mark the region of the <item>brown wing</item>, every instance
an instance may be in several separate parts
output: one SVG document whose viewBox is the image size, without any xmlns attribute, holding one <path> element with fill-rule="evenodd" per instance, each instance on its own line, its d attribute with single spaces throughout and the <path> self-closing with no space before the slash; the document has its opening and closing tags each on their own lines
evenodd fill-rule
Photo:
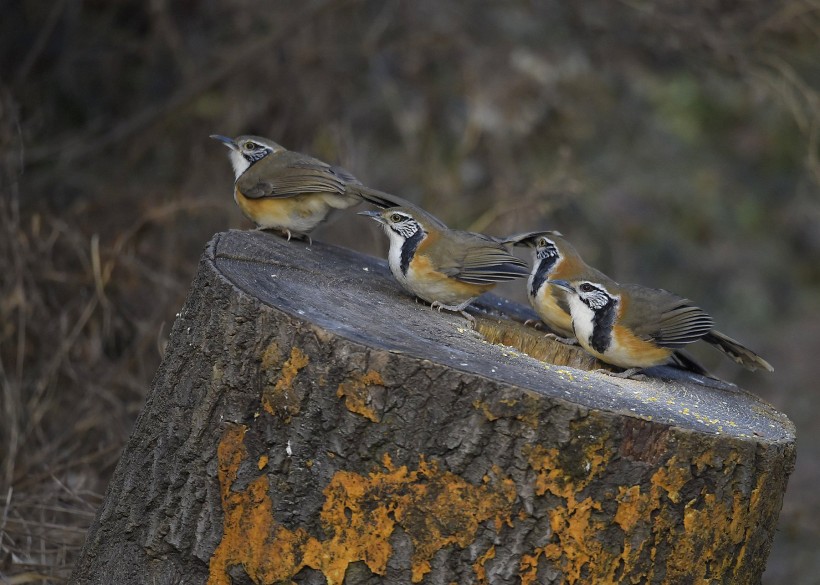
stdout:
<svg viewBox="0 0 820 585">
<path fill-rule="evenodd" d="M 237 187 L 244 196 L 253 199 L 267 197 L 280 198 L 291 197 L 307 193 L 333 193 L 344 194 L 348 183 L 359 183 L 351 173 L 339 167 L 335 167 L 309 156 L 289 151 L 285 151 L 265 158 L 256 163 L 237 180 Z"/>
<path fill-rule="evenodd" d="M 713 320 L 706 312 L 696 306 L 689 300 L 662 289 L 654 289 L 636 285 L 622 285 L 621 290 L 627 294 L 628 302 L 622 297 L 621 324 L 629 328 L 639 337 L 652 340 L 660 346 L 674 349 L 678 349 L 705 336 L 713 328 Z"/>
<path fill-rule="evenodd" d="M 482 234 L 452 230 L 445 233 L 446 237 L 438 242 L 439 251 L 435 260 L 443 273 L 463 282 L 480 285 L 488 285 L 523 277 L 529 274 L 528 265 L 511 254 L 493 239 Z"/>
</svg>

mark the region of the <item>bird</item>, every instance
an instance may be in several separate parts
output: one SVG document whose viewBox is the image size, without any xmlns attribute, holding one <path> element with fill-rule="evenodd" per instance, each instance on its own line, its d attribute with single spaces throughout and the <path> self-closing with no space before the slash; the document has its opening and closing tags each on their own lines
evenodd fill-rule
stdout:
<svg viewBox="0 0 820 585">
<path fill-rule="evenodd" d="M 688 299 L 668 291 L 638 285 L 580 279 L 572 280 L 556 279 L 548 281 L 550 285 L 563 289 L 569 304 L 574 334 L 583 348 L 602 361 L 626 369 L 623 375 L 628 376 L 643 369 L 668 363 L 676 350 L 699 340 L 707 342 L 747 369 L 754 371 L 761 369 L 772 372 L 773 368 L 767 361 L 735 340 L 716 330 L 711 316 Z"/>
<path fill-rule="evenodd" d="M 531 305 L 543 322 L 553 331 L 556 340 L 569 345 L 578 344 L 573 328 L 569 305 L 564 290 L 551 284 L 549 279 L 580 280 L 590 280 L 605 284 L 616 285 L 615 281 L 599 270 L 587 264 L 573 245 L 559 231 L 533 231 L 513 235 L 500 239 L 501 243 L 533 247 L 533 265 L 527 284 L 527 294 Z M 675 350 L 670 357 L 670 365 L 701 375 L 709 376 L 708 370 L 692 356 L 682 350 Z"/>
<path fill-rule="evenodd" d="M 496 239 L 479 233 L 450 229 L 438 218 L 416 206 L 396 206 L 377 211 L 363 211 L 358 213 L 380 223 L 389 238 L 388 262 L 392 273 L 402 287 L 419 298 L 431 304 L 432 308 L 459 312 L 470 321 L 475 321 L 464 309 L 478 296 L 494 287 L 497 283 L 525 277 L 529 272 L 527 264 L 513 255 Z"/>
<path fill-rule="evenodd" d="M 614 282 L 600 271 L 586 264 L 573 245 L 559 231 L 534 231 L 514 235 L 501 239 L 502 243 L 533 248 L 533 266 L 527 282 L 527 293 L 530 304 L 543 322 L 555 333 L 558 340 L 565 343 L 574 343 L 574 336 L 568 302 L 562 290 L 549 284 L 549 279 L 584 279 L 607 283 Z"/>
<path fill-rule="evenodd" d="M 256 224 L 259 229 L 281 232 L 290 240 L 293 234 L 310 239 L 307 234 L 326 218 L 332 209 L 346 209 L 364 200 L 382 208 L 405 204 L 406 200 L 365 186 L 347 170 L 329 164 L 305 154 L 289 150 L 267 138 L 245 134 L 234 138 L 216 134 L 209 136 L 230 148 L 229 156 L 235 174 L 234 199 L 245 216 Z"/>
</svg>

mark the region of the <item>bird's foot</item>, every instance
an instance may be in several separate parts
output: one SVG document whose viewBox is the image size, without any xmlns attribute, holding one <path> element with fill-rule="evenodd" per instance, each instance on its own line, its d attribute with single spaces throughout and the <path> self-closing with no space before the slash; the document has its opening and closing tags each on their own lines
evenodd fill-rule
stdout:
<svg viewBox="0 0 820 585">
<path fill-rule="evenodd" d="M 257 230 L 273 233 L 284 238 L 289 242 L 293 239 L 298 240 L 306 241 L 308 245 L 312 245 L 312 239 L 309 234 L 305 233 L 291 232 L 291 230 L 287 228 L 273 228 L 257 227 Z"/>
<path fill-rule="evenodd" d="M 474 317 L 470 314 L 464 310 L 458 312 L 473 325 L 471 326 L 475 326 L 476 321 Z"/>
<path fill-rule="evenodd" d="M 470 303 L 473 300 L 471 299 L 459 305 L 447 305 L 439 301 L 435 301 L 430 304 L 431 308 L 440 311 L 443 309 L 454 312 L 458 312 L 474 325 L 475 323 L 475 318 L 464 310 Z"/>
<path fill-rule="evenodd" d="M 562 344 L 571 346 L 575 345 L 579 345 L 577 338 L 573 337 L 562 337 L 554 333 L 548 333 L 544 336 L 551 339 L 557 342 Z"/>
<path fill-rule="evenodd" d="M 601 368 L 594 370 L 594 372 L 603 374 L 623 379 L 638 379 L 637 376 L 642 376 L 640 377 L 646 380 L 647 376 L 641 372 L 643 372 L 643 368 L 629 368 L 624 370 L 620 372 L 615 372 Z"/>
</svg>

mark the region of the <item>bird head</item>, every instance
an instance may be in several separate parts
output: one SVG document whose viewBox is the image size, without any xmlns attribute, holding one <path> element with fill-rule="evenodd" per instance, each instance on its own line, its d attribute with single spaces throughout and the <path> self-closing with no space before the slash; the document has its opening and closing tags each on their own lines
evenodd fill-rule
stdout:
<svg viewBox="0 0 820 585">
<path fill-rule="evenodd" d="M 620 295 L 608 289 L 604 284 L 587 281 L 571 281 L 558 279 L 556 280 L 547 280 L 548 283 L 564 291 L 570 300 L 571 307 L 575 299 L 593 311 L 598 311 L 620 300 Z"/>
<path fill-rule="evenodd" d="M 231 138 L 221 135 L 215 134 L 210 137 L 221 142 L 230 149 L 229 156 L 237 179 L 252 165 L 270 154 L 286 150 L 282 146 L 268 139 L 261 137 L 249 135 L 243 135 L 235 138 Z"/>
<path fill-rule="evenodd" d="M 406 240 L 412 237 L 421 230 L 423 233 L 427 233 L 429 227 L 422 213 L 405 207 L 392 207 L 378 211 L 365 211 L 359 212 L 359 215 L 367 216 L 380 223 L 391 240 Z"/>
</svg>

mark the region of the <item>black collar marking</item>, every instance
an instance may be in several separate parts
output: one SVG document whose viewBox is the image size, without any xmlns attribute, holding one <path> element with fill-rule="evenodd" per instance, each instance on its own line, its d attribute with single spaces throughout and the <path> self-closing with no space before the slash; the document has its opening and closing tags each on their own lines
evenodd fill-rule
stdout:
<svg viewBox="0 0 820 585">
<path fill-rule="evenodd" d="M 550 255 L 540 260 L 532 280 L 530 291 L 531 297 L 536 297 L 538 291 L 544 283 L 549 277 L 559 258 L 557 255 Z"/>
<path fill-rule="evenodd" d="M 416 251 L 424 236 L 424 230 L 419 226 L 415 233 L 404 241 L 401 249 L 400 260 L 400 268 L 403 275 L 406 275 L 411 261 Z"/>
<path fill-rule="evenodd" d="M 599 353 L 604 354 L 612 342 L 612 332 L 617 310 L 617 304 L 614 299 L 609 298 L 607 304 L 599 310 L 594 311 L 593 324 L 593 331 L 590 340 L 591 347 Z"/>
</svg>

